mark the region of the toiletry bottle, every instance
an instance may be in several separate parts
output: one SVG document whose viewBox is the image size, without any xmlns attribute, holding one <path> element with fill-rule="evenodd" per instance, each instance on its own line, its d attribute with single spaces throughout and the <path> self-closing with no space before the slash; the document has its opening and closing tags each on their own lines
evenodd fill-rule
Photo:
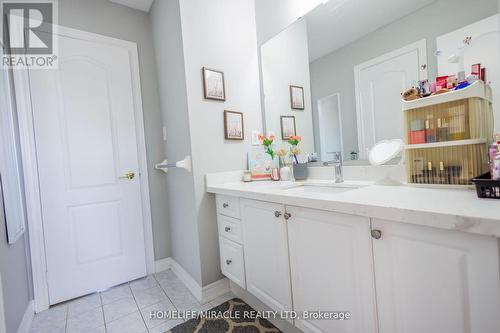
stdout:
<svg viewBox="0 0 500 333">
<path fill-rule="evenodd" d="M 426 169 L 424 174 L 425 178 L 425 181 L 423 181 L 427 184 L 434 184 L 435 182 L 435 175 L 434 170 L 432 164 L 433 163 L 429 161 L 427 164 L 427 169 Z"/>
<path fill-rule="evenodd" d="M 461 176 L 462 170 L 462 166 L 458 165 L 454 165 L 456 166 L 451 166 L 447 167 L 448 171 L 449 184 L 455 185 L 459 185 L 466 184 L 468 180 L 464 182 L 464 181 Z"/>
<path fill-rule="evenodd" d="M 450 122 L 449 118 L 443 118 L 443 128 L 442 126 L 443 132 L 443 137 L 446 139 L 443 141 L 449 141 L 450 139 Z"/>
<path fill-rule="evenodd" d="M 271 173 L 271 179 L 274 181 L 279 181 L 280 179 L 280 169 L 278 168 L 272 168 Z"/>
<path fill-rule="evenodd" d="M 450 113 L 449 136 L 449 140 L 461 140 L 466 139 L 466 124 L 465 109 L 461 106 L 455 106 L 450 109 Z"/>
<path fill-rule="evenodd" d="M 490 174 L 493 179 L 493 173 L 494 163 L 496 159 L 498 153 L 500 153 L 500 133 L 494 135 L 493 142 L 489 147 L 488 156 L 489 156 Z"/>
<path fill-rule="evenodd" d="M 426 120 L 425 122 L 426 142 L 427 143 L 431 143 L 436 142 L 437 137 L 436 136 L 436 130 L 434 120 L 434 116 L 432 115 L 428 115 Z"/>
<path fill-rule="evenodd" d="M 489 152 L 488 154 L 489 158 L 490 174 L 493 178 L 493 174 L 494 162 L 498 153 L 498 146 L 496 141 L 489 146 Z"/>
<path fill-rule="evenodd" d="M 496 155 L 495 159 L 493 161 L 493 166 L 492 179 L 495 180 L 500 180 L 500 143 L 499 145 L 499 151 Z"/>
<path fill-rule="evenodd" d="M 449 179 L 448 175 L 447 170 L 444 166 L 444 162 L 442 161 L 439 162 L 438 182 L 440 184 L 447 184 L 449 183 Z"/>
<path fill-rule="evenodd" d="M 424 183 L 424 161 L 422 157 L 415 157 L 413 161 L 413 183 L 418 183 L 416 184 Z"/>
<path fill-rule="evenodd" d="M 411 144 L 421 144 L 425 143 L 426 139 L 425 138 L 426 134 L 425 133 L 425 121 L 421 119 L 414 119 L 410 121 L 410 127 L 409 138 L 408 142 Z"/>
<path fill-rule="evenodd" d="M 449 129 L 448 124 L 445 118 L 438 118 L 437 121 L 437 135 L 438 141 L 442 142 L 443 141 L 448 141 L 449 139 Z"/>
</svg>

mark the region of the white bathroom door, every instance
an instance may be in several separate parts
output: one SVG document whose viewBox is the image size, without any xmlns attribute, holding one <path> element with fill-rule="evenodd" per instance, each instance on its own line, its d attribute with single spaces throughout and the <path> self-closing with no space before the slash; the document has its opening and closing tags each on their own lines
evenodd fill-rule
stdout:
<svg viewBox="0 0 500 333">
<path fill-rule="evenodd" d="M 361 158 L 366 158 L 368 152 L 376 142 L 385 139 L 404 139 L 403 126 L 403 115 L 401 103 L 401 92 L 415 84 L 420 80 L 427 79 L 426 40 L 417 42 L 354 67 L 356 88 L 356 103 L 359 151 Z"/>
<path fill-rule="evenodd" d="M 30 70 L 30 77 L 35 135 L 37 150 L 43 221 L 47 263 L 47 274 L 50 305 L 107 288 L 146 275 L 146 262 L 137 141 L 133 82 L 131 72 L 133 68 L 130 48 L 105 39 L 97 40 L 69 36 L 59 32 L 59 68 L 55 70 Z M 125 174 L 133 172 L 135 177 L 126 178 Z"/>
</svg>

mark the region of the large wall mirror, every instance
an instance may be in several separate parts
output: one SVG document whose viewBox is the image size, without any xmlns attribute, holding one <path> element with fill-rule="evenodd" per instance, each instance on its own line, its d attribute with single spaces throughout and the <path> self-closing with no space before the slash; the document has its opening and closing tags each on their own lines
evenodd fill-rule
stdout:
<svg viewBox="0 0 500 333">
<path fill-rule="evenodd" d="M 367 164 L 368 151 L 377 142 L 384 139 L 404 139 L 403 112 L 401 106 L 401 92 L 423 80 L 434 81 L 437 76 L 458 74 L 462 67 L 468 75 L 471 71 L 472 64 L 479 63 L 487 69 L 487 79 L 493 88 L 496 132 L 500 132 L 500 65 L 500 44 L 498 6 L 498 0 L 423 0 L 419 1 L 401 0 L 332 0 L 324 2 L 276 36 L 261 46 L 262 77 L 265 102 L 264 114 L 266 131 L 276 133 L 277 145 L 283 144 L 281 116 L 294 117 L 296 134 L 303 138 L 301 146 L 303 152 L 316 153 L 320 162 L 331 161 L 335 153 L 340 151 L 347 164 Z"/>
</svg>

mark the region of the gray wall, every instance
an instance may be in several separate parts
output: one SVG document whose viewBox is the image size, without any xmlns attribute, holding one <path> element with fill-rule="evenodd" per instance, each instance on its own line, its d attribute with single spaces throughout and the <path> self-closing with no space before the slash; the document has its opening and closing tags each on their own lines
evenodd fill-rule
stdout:
<svg viewBox="0 0 500 333">
<path fill-rule="evenodd" d="M 200 241 L 201 259 L 202 285 L 207 285 L 221 278 L 219 259 L 219 250 L 214 196 L 206 192 L 205 177 L 207 173 L 246 169 L 246 154 L 251 147 L 251 130 L 262 131 L 262 124 L 259 85 L 258 63 L 254 0 L 181 0 L 180 5 L 189 118 L 192 151 L 198 233 Z M 201 68 L 204 66 L 224 71 L 225 76 L 226 102 L 211 101 L 203 99 Z M 241 111 L 244 115 L 245 140 L 241 141 L 224 140 L 223 121 L 223 110 Z"/>
<path fill-rule="evenodd" d="M 147 156 L 153 226 L 154 247 L 156 259 L 162 259 L 170 256 L 169 232 L 168 221 L 168 211 L 166 203 L 167 191 L 165 176 L 162 172 L 154 169 L 154 164 L 161 162 L 165 157 L 159 96 L 158 92 L 156 72 L 157 72 L 154 54 L 150 17 L 147 13 L 143 12 L 102 0 L 59 0 L 59 25 L 135 42 L 138 46 L 145 129 Z"/>
<path fill-rule="evenodd" d="M 354 77 L 353 67 L 361 63 L 424 38 L 427 39 L 428 65 L 429 79 L 435 78 L 437 71 L 437 61 L 434 55 L 436 48 L 436 37 L 497 13 L 498 7 L 498 0 L 440 0 L 380 29 L 347 46 L 325 56 L 313 62 L 310 67 L 313 105 L 313 113 L 315 121 L 315 133 L 318 133 L 317 126 L 317 99 L 339 92 L 340 94 L 344 143 L 344 150 L 347 154 L 352 150 L 358 150 Z M 318 141 L 315 147 L 319 147 Z"/>
<path fill-rule="evenodd" d="M 162 110 L 163 123 L 166 127 L 167 139 L 165 153 L 172 161 L 180 160 L 187 154 L 191 155 L 191 143 L 188 111 L 184 60 L 179 2 L 178 0 L 156 0 L 151 10 L 151 18 L 158 72 L 158 79 Z M 168 209 L 170 225 L 172 256 L 187 272 L 201 284 L 201 278 L 200 249 L 196 216 L 193 174 L 183 170 L 171 169 L 167 175 L 167 196 L 165 200 Z"/>
<path fill-rule="evenodd" d="M 8 245 L 6 235 L 4 210 L 1 206 L 3 197 L 0 190 L 0 273 L 2 277 L 3 293 L 5 309 L 6 328 L 8 333 L 17 332 L 18 327 L 29 304 L 33 297 L 32 292 L 32 286 L 29 256 L 29 248 L 27 243 L 28 235 L 27 231 L 14 245 Z"/>
<path fill-rule="evenodd" d="M 244 169 L 246 165 L 246 153 L 251 146 L 250 139 L 252 129 L 262 131 L 259 85 L 257 46 L 253 0 L 181 0 L 156 0 L 151 11 L 162 101 L 163 122 L 167 129 L 166 150 L 172 161 L 191 153 L 193 158 L 193 172 L 190 176 L 182 170 L 173 170 L 168 179 L 169 192 L 168 203 L 170 214 L 173 258 L 181 264 L 201 286 L 205 286 L 221 278 L 214 196 L 206 193 L 204 176 L 208 173 Z M 205 66 L 223 70 L 225 75 L 227 101 L 223 102 L 211 101 L 203 99 L 201 68 Z M 229 141 L 224 139 L 223 124 L 223 113 L 224 109 L 244 112 L 245 141 Z"/>
</svg>

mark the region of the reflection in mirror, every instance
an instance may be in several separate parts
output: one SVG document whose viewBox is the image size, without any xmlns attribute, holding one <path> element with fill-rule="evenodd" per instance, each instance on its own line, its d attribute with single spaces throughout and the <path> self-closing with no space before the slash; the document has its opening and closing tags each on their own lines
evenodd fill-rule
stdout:
<svg viewBox="0 0 500 333">
<path fill-rule="evenodd" d="M 282 116 L 294 117 L 296 134 L 302 137 L 302 152 L 317 153 L 319 161 L 330 161 L 335 152 L 341 151 L 346 164 L 367 164 L 368 152 L 377 142 L 387 139 L 405 139 L 400 93 L 413 86 L 417 86 L 423 81 L 432 86 L 438 76 L 457 75 L 460 80 L 472 73 L 472 65 L 479 63 L 487 72 L 485 80 L 492 86 L 495 118 L 500 119 L 500 107 L 494 102 L 500 100 L 500 44 L 498 6 L 498 0 L 423 0 L 419 1 L 401 0 L 331 0 L 321 4 L 261 47 L 262 76 L 265 101 L 264 106 L 266 130 L 274 133 L 280 139 L 282 131 L 280 120 Z M 286 146 L 286 140 L 277 141 L 277 146 Z M 498 120 L 494 131 L 500 132 Z"/>
</svg>

